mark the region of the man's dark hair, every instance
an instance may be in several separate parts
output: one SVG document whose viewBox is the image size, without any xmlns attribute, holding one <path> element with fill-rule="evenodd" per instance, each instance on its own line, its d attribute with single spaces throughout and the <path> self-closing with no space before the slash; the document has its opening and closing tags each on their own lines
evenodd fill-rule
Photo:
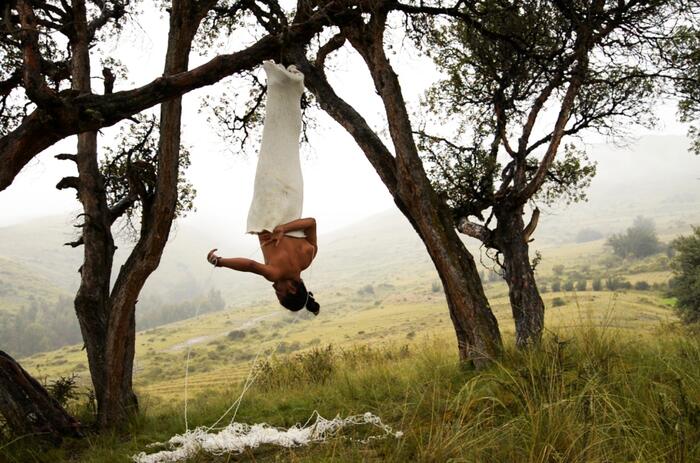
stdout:
<svg viewBox="0 0 700 463">
<path fill-rule="evenodd" d="M 315 300 L 312 293 L 307 290 L 303 281 L 293 282 L 296 289 L 296 294 L 289 293 L 283 298 L 280 301 L 283 307 L 295 312 L 300 310 L 304 307 L 315 315 L 317 315 L 320 309 L 320 305 Z"/>
</svg>

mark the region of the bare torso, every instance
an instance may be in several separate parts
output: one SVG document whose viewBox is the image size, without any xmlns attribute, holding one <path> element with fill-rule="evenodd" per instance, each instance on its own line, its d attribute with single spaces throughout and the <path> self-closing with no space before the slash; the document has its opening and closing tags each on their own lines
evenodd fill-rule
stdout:
<svg viewBox="0 0 700 463">
<path fill-rule="evenodd" d="M 264 263 L 277 268 L 280 272 L 280 277 L 286 279 L 298 279 L 300 272 L 309 267 L 315 256 L 316 247 L 303 238 L 298 238 L 284 235 L 276 244 L 272 239 L 272 234 L 269 232 L 262 232 L 258 236 L 264 259 Z"/>
</svg>

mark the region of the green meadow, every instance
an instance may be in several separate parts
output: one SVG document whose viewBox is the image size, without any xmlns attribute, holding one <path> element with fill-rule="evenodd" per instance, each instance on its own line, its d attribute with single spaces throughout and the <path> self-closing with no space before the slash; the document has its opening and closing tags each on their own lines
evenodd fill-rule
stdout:
<svg viewBox="0 0 700 463">
<path fill-rule="evenodd" d="M 315 410 L 327 418 L 372 412 L 404 436 L 360 442 L 381 432 L 369 426 L 348 428 L 324 443 L 292 449 L 264 446 L 240 455 L 213 456 L 201 452 L 192 461 L 203 462 L 234 461 L 567 461 L 696 461 L 700 456 L 700 344 L 696 335 L 679 326 L 670 300 L 662 288 L 670 275 L 664 254 L 633 262 L 612 260 L 602 241 L 545 249 L 537 273 L 543 287 L 555 281 L 586 281 L 586 291 L 546 291 L 546 336 L 541 348 L 522 353 L 513 349 L 513 327 L 505 283 L 484 271 L 487 292 L 507 345 L 504 357 L 484 373 L 463 368 L 457 360 L 453 330 L 438 280 L 430 277 L 427 265 L 413 273 L 373 274 L 371 285 L 342 279 L 335 289 L 325 291 L 321 316 L 285 312 L 272 302 L 212 313 L 137 333 L 134 379 L 142 411 L 126 433 L 71 441 L 59 449 L 38 449 L 21 439 L 3 447 L 0 456 L 10 462 L 49 461 L 121 462 L 146 449 L 148 445 L 185 431 L 185 408 L 189 427 L 213 425 L 241 394 L 246 380 L 253 379 L 238 408 L 235 421 L 285 427 L 306 422 Z M 21 359 L 24 367 L 49 384 L 60 377 L 75 377 L 80 393 L 68 403 L 69 409 L 88 422 L 94 409 L 90 402 L 87 360 L 79 344 Z M 591 290 L 593 280 L 612 275 L 631 283 L 645 281 L 650 289 Z"/>
</svg>

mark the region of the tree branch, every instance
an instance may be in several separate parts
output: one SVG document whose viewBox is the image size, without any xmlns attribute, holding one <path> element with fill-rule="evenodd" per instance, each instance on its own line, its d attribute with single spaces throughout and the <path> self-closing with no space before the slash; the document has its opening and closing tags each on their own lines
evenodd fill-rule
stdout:
<svg viewBox="0 0 700 463">
<path fill-rule="evenodd" d="M 323 73 L 309 62 L 300 46 L 295 51 L 294 56 L 299 70 L 305 75 L 305 84 L 314 94 L 321 107 L 342 126 L 346 129 L 363 151 L 378 173 L 392 195 L 397 195 L 397 185 L 395 160 L 391 153 L 374 131 L 370 128 L 368 123 L 357 111 L 337 94 L 326 79 Z"/>
<path fill-rule="evenodd" d="M 60 190 L 71 188 L 76 189 L 74 190 L 79 190 L 80 186 L 80 181 L 78 177 L 71 176 L 65 177 L 57 183 L 56 188 Z"/>
<path fill-rule="evenodd" d="M 87 94 L 78 96 L 71 95 L 59 100 L 63 104 L 53 112 L 40 108 L 25 118 L 18 128 L 0 139 L 0 192 L 9 186 L 20 171 L 34 156 L 65 137 L 83 132 L 92 131 L 114 124 L 157 104 L 182 95 L 192 90 L 213 84 L 230 75 L 252 69 L 264 60 L 277 58 L 283 45 L 281 34 L 265 36 L 249 47 L 236 53 L 218 56 L 206 63 L 191 70 L 157 78 L 150 83 L 136 89 L 104 95 Z M 290 25 L 286 33 L 286 39 L 292 44 L 305 44 L 317 33 L 335 21 L 341 21 L 349 14 L 343 7 L 344 2 L 332 0 L 316 11 L 305 21 Z"/>
<path fill-rule="evenodd" d="M 482 225 L 469 221 L 465 216 L 457 220 L 457 230 L 461 233 L 471 237 L 477 239 L 489 247 L 492 247 L 492 231 Z"/>
<path fill-rule="evenodd" d="M 533 212 L 529 223 L 524 229 L 523 234 L 525 242 L 530 241 L 531 236 L 534 232 L 538 224 L 539 219 L 540 215 L 540 211 L 539 208 L 535 208 Z"/>
<path fill-rule="evenodd" d="M 56 105 L 59 101 L 56 93 L 48 87 L 43 78 L 41 67 L 42 59 L 39 51 L 38 34 L 39 36 L 37 21 L 33 10 L 28 0 L 18 0 L 17 5 L 21 23 L 20 36 L 23 52 L 23 78 L 25 90 L 30 99 L 35 102 L 38 106 L 44 106 L 51 107 Z"/>
</svg>

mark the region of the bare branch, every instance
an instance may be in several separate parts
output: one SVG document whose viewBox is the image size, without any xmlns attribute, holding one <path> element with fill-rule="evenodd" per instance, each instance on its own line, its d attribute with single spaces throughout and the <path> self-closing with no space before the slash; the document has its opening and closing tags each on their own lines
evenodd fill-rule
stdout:
<svg viewBox="0 0 700 463">
<path fill-rule="evenodd" d="M 55 159 L 60 160 L 71 160 L 69 161 L 77 162 L 77 155 L 75 154 L 61 153 L 62 154 L 54 155 Z"/>
<path fill-rule="evenodd" d="M 540 211 L 539 208 L 535 208 L 533 212 L 529 224 L 524 228 L 523 235 L 524 239 L 526 242 L 530 241 L 530 237 L 534 232 L 538 224 L 539 219 L 540 215 Z"/>
<path fill-rule="evenodd" d="M 492 231 L 482 225 L 469 221 L 466 217 L 462 217 L 457 222 L 457 230 L 461 233 L 471 237 L 477 239 L 491 248 L 492 236 Z"/>
<path fill-rule="evenodd" d="M 79 191 L 80 185 L 80 181 L 78 177 L 70 176 L 69 177 L 65 177 L 57 183 L 56 188 L 60 190 L 69 188 L 73 188 Z"/>
</svg>

